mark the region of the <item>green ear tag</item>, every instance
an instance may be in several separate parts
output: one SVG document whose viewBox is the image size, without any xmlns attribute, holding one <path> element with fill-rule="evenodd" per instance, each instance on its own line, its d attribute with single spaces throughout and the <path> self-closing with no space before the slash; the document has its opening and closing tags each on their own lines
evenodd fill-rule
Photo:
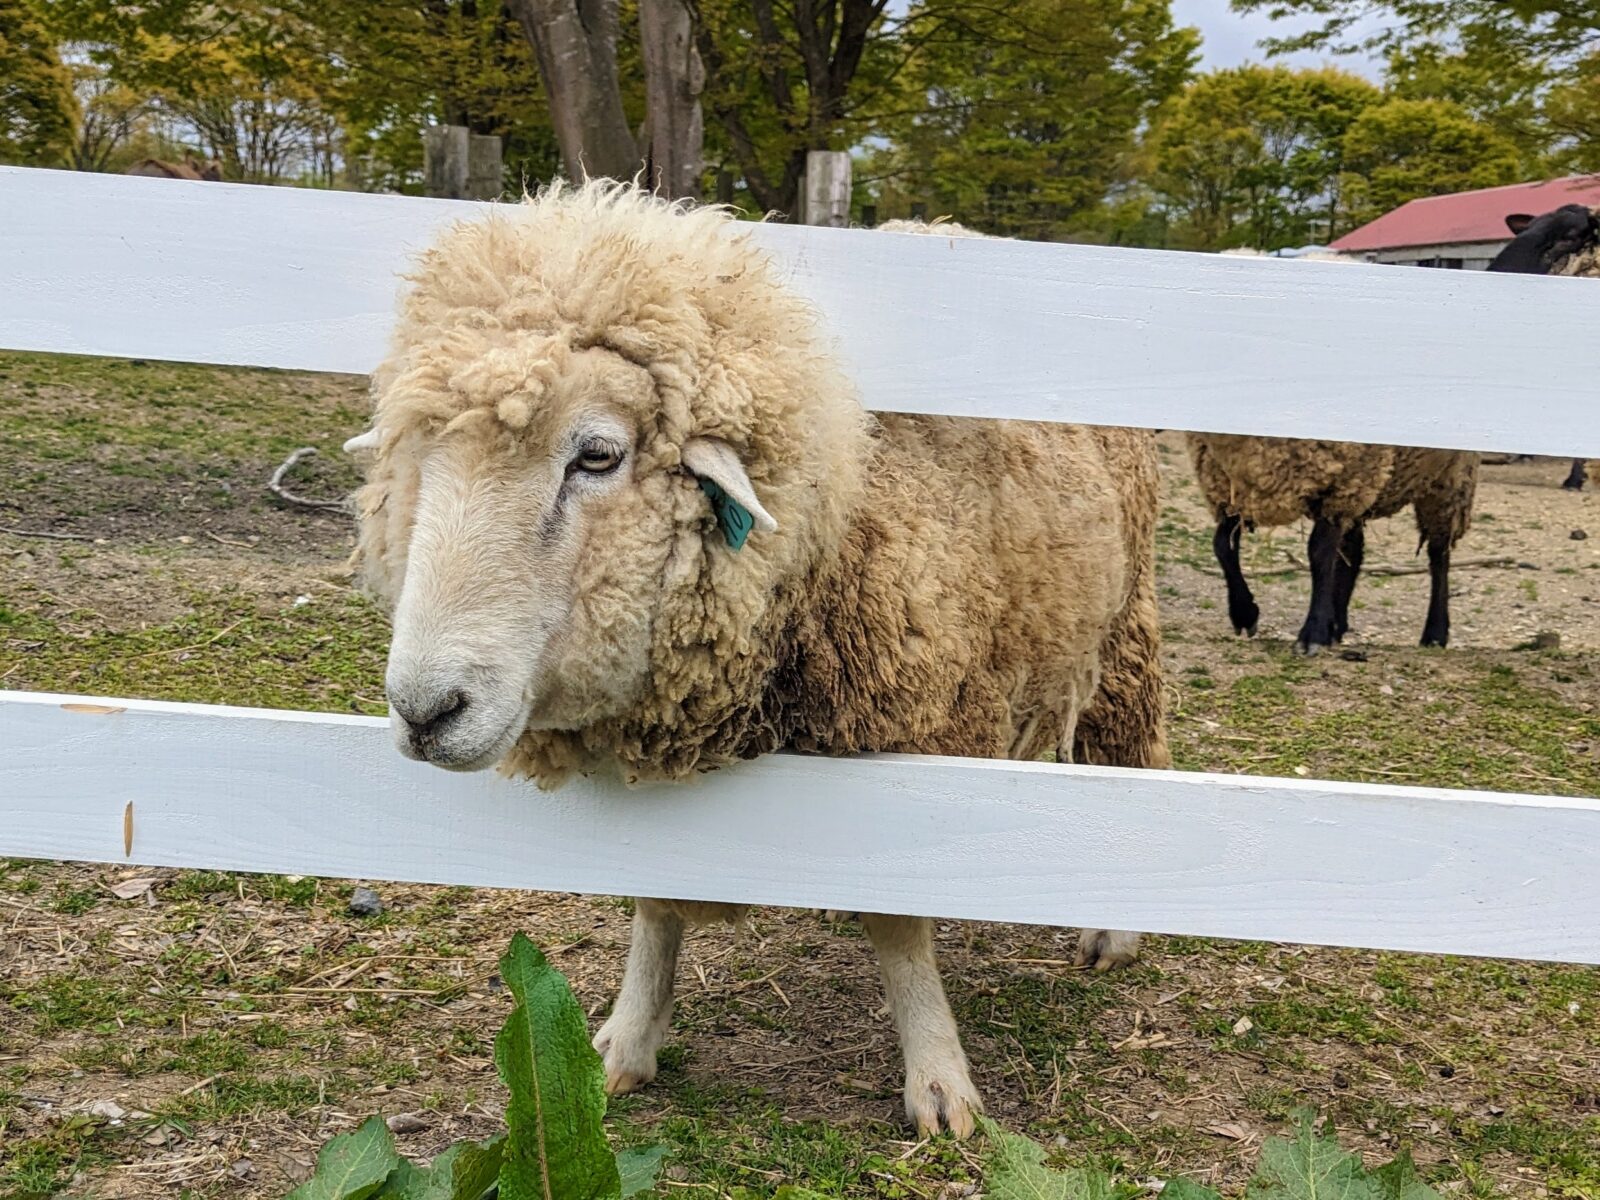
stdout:
<svg viewBox="0 0 1600 1200">
<path fill-rule="evenodd" d="M 728 546 L 734 551 L 741 549 L 753 527 L 753 518 L 749 511 L 730 497 L 712 479 L 701 477 L 699 481 L 700 487 L 708 496 Z"/>
</svg>

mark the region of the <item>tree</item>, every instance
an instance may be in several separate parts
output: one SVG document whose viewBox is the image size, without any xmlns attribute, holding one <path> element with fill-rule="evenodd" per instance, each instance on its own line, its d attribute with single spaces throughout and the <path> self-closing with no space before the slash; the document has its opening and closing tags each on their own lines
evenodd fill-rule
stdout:
<svg viewBox="0 0 1600 1200">
<path fill-rule="evenodd" d="M 1414 198 L 1513 183 L 1519 178 L 1519 155 L 1515 145 L 1449 101 L 1394 98 L 1364 111 L 1351 125 L 1344 137 L 1346 184 L 1355 217 L 1368 221 Z"/>
<path fill-rule="evenodd" d="M 977 7 L 959 0 L 920 0 L 910 11 L 900 38 L 909 43 L 902 106 L 879 125 L 893 145 L 873 158 L 869 170 L 884 177 L 884 206 L 901 211 L 914 197 L 987 230 L 1039 240 L 1073 234 L 1125 175 L 1141 124 L 1183 85 L 1197 55 L 1198 37 L 1194 30 L 1174 28 L 1168 6 L 1133 0 L 1020 0 L 1006 7 Z"/>
<path fill-rule="evenodd" d="M 809 150 L 850 149 L 875 130 L 875 103 L 893 92 L 895 71 L 904 63 L 893 26 L 885 19 L 887 0 L 799 0 L 782 10 L 769 0 L 694 0 L 697 44 L 707 75 L 705 100 L 722 152 L 738 172 L 758 208 L 795 217 L 800 180 Z"/>
<path fill-rule="evenodd" d="M 1196 80 L 1160 113 L 1150 133 L 1151 182 L 1170 212 L 1177 243 L 1207 250 L 1243 244 L 1267 250 L 1336 236 L 1353 223 L 1342 190 L 1346 132 L 1361 113 L 1381 100 L 1379 89 L 1359 77 L 1336 69 L 1294 70 L 1282 67 L 1248 66 L 1212 72 Z"/>
<path fill-rule="evenodd" d="M 1293 16 L 1321 18 L 1320 23 L 1299 35 L 1266 41 L 1269 52 L 1326 49 L 1343 52 L 1359 49 L 1384 55 L 1415 44 L 1466 39 L 1480 46 L 1514 45 L 1530 57 L 1572 64 L 1592 53 L 1600 42 L 1600 0 L 1232 0 L 1232 7 L 1239 12 L 1265 11 L 1275 19 Z M 1364 21 L 1376 16 L 1383 17 L 1365 37 L 1356 33 Z"/>
<path fill-rule="evenodd" d="M 630 178 L 640 166 L 641 156 L 624 111 L 617 70 L 620 0 L 507 0 L 537 56 L 566 173 L 572 179 L 583 179 L 586 175 Z"/>
<path fill-rule="evenodd" d="M 62 61 L 54 37 L 31 0 L 9 0 L 0 6 L 0 161 L 22 165 L 63 166 L 70 158 L 79 113 L 71 74 Z"/>
</svg>

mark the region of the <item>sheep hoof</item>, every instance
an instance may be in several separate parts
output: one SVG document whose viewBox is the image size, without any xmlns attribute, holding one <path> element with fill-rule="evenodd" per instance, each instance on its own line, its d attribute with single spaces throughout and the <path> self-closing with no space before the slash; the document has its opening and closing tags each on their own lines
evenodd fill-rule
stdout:
<svg viewBox="0 0 1600 1200">
<path fill-rule="evenodd" d="M 983 1112 L 982 1100 L 971 1081 L 964 1061 L 955 1061 L 933 1070 L 915 1070 L 908 1072 L 905 1093 L 906 1111 L 920 1138 L 947 1133 L 964 1140 L 975 1131 L 977 1116 Z"/>
<path fill-rule="evenodd" d="M 619 1096 L 639 1090 L 653 1081 L 657 1073 L 657 1052 L 661 1039 L 651 1036 L 651 1031 L 640 1031 L 619 1026 L 615 1016 L 606 1022 L 594 1039 L 593 1046 L 602 1058 L 606 1073 L 605 1090 L 608 1095 Z"/>
<path fill-rule="evenodd" d="M 1078 947 L 1075 957 L 1075 965 L 1081 967 L 1091 966 L 1098 972 L 1131 965 L 1137 958 L 1140 939 L 1140 934 L 1123 931 L 1086 929 L 1080 931 Z"/>
<path fill-rule="evenodd" d="M 1296 654 L 1306 657 L 1313 657 L 1320 653 L 1323 648 L 1320 644 L 1303 640 L 1297 640 L 1294 649 Z"/>
<path fill-rule="evenodd" d="M 1256 636 L 1258 628 L 1258 621 L 1253 621 L 1246 625 L 1235 624 L 1235 633 L 1238 635 L 1252 638 Z"/>
</svg>

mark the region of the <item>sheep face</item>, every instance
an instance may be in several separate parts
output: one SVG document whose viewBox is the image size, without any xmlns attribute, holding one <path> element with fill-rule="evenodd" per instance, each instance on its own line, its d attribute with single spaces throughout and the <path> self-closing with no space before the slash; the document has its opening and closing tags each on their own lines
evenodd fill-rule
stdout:
<svg viewBox="0 0 1600 1200">
<path fill-rule="evenodd" d="M 758 652 L 781 590 L 836 544 L 857 495 L 871 432 L 853 391 L 814 337 L 812 311 L 776 281 L 765 258 L 714 211 L 682 211 L 629 188 L 552 189 L 516 208 L 452 229 L 422 259 L 403 304 L 391 353 L 374 377 L 374 426 L 350 445 L 373 455 L 361 495 L 358 559 L 366 587 L 394 612 L 387 684 L 396 739 L 405 755 L 467 771 L 497 764 L 550 786 L 599 759 L 644 760 L 681 725 L 701 730 L 766 666 Z"/>
<path fill-rule="evenodd" d="M 706 511 L 705 482 L 728 496 L 740 497 L 763 533 L 776 531 L 731 447 L 711 437 L 690 438 L 673 462 L 643 444 L 654 395 L 648 372 L 605 349 L 593 348 L 568 355 L 568 365 L 547 385 L 536 412 L 508 396 L 493 417 L 484 409 L 418 441 L 407 457 L 415 496 L 386 681 L 396 741 L 403 754 L 448 768 L 473 771 L 497 763 L 524 730 L 576 730 L 616 716 L 636 706 L 649 678 L 652 625 L 660 613 L 679 511 Z"/>
</svg>

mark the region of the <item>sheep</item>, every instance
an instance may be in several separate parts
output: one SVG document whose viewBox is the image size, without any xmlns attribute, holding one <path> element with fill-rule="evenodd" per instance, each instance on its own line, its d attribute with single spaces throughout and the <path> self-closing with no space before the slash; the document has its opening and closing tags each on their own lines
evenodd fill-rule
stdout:
<svg viewBox="0 0 1600 1200">
<path fill-rule="evenodd" d="M 1148 433 L 866 412 L 820 332 L 815 314 L 725 211 L 669 204 L 626 184 L 560 185 L 446 232 L 412 274 L 388 357 L 375 375 L 372 428 L 353 443 L 371 456 L 360 502 L 356 561 L 368 591 L 393 612 L 387 683 L 394 737 L 402 754 L 454 770 L 498 769 L 553 789 L 575 772 L 669 781 L 776 750 L 829 755 L 888 750 L 1030 760 L 1053 748 L 1066 761 L 1168 766 L 1154 586 L 1155 450 Z M 969 1134 L 982 1107 L 938 973 L 929 919 L 865 913 L 905 1058 L 905 1110 L 919 1132 Z M 595 1038 L 613 1095 L 649 1084 L 670 1022 L 676 962 L 686 926 L 739 916 L 738 906 L 641 898 L 619 999 Z M 1078 955 L 1101 969 L 1132 959 L 1137 935 L 1084 930 Z"/>
<path fill-rule="evenodd" d="M 1600 276 L 1600 220 L 1593 209 L 1578 204 L 1568 204 L 1538 216 L 1523 213 L 1509 214 L 1505 222 L 1513 238 L 1488 265 L 1487 270 L 1506 273 Z M 1581 490 L 1586 482 L 1585 459 L 1575 457 L 1568 476 L 1561 485 L 1565 490 Z"/>
<path fill-rule="evenodd" d="M 1260 613 L 1238 560 L 1241 529 L 1287 525 L 1304 517 L 1314 521 L 1307 548 L 1313 585 L 1309 609 L 1294 648 L 1308 656 L 1342 640 L 1349 628 L 1348 606 L 1363 559 L 1365 522 L 1413 507 L 1420 541 L 1429 551 L 1431 594 L 1421 645 L 1443 647 L 1449 642 L 1448 575 L 1450 552 L 1469 527 L 1479 464 L 1477 453 L 1367 444 L 1190 432 L 1186 437 L 1195 473 L 1217 523 L 1212 545 L 1225 579 L 1230 620 L 1236 633 L 1254 637 Z M 1354 262 L 1341 256 L 1312 252 L 1301 258 Z"/>
</svg>

